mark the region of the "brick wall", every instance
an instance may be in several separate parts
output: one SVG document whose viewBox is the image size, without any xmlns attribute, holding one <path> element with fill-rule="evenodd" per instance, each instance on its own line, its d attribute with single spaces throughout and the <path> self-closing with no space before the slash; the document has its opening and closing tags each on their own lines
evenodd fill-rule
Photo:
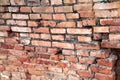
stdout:
<svg viewBox="0 0 120 80">
<path fill-rule="evenodd" d="M 0 80 L 115 80 L 115 65 L 117 57 L 112 51 L 111 53 L 111 48 L 115 48 L 120 49 L 120 0 L 0 0 Z"/>
</svg>

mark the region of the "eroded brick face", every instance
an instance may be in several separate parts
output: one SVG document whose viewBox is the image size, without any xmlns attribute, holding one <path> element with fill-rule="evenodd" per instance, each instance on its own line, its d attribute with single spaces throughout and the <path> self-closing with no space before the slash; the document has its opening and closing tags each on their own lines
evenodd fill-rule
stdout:
<svg viewBox="0 0 120 80">
<path fill-rule="evenodd" d="M 115 80 L 115 64 L 117 59 L 116 55 L 111 52 L 111 48 L 115 48 L 120 49 L 120 0 L 0 0 L 0 80 Z"/>
</svg>

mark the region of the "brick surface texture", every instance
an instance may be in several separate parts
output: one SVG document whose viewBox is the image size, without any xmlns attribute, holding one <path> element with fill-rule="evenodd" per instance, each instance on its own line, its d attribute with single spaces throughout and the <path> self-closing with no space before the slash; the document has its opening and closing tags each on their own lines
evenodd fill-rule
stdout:
<svg viewBox="0 0 120 80">
<path fill-rule="evenodd" d="M 116 80 L 115 69 L 114 71 L 115 64 L 117 59 L 115 55 L 111 53 L 111 48 L 120 49 L 120 0 L 0 0 L 0 80 Z"/>
</svg>

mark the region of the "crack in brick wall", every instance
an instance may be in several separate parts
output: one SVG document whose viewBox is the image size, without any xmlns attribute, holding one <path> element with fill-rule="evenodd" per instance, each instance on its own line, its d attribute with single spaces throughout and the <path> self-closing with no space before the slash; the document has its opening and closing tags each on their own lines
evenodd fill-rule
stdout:
<svg viewBox="0 0 120 80">
<path fill-rule="evenodd" d="M 118 65 L 119 64 L 117 56 L 111 49 L 112 48 L 120 49 L 120 1 L 118 0 L 60 0 L 0 0 L 0 80 L 116 80 L 118 74 L 116 66 L 116 61 Z"/>
</svg>

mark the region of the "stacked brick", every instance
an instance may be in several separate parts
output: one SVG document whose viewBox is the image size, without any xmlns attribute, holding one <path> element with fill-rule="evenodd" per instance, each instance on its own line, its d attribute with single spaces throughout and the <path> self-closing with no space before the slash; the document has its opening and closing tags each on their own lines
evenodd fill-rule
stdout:
<svg viewBox="0 0 120 80">
<path fill-rule="evenodd" d="M 115 73 L 114 69 L 117 58 L 114 54 L 112 54 L 110 49 L 106 48 L 120 48 L 120 17 L 120 1 L 118 0 L 113 1 L 99 0 L 0 0 L 0 80 L 115 80 Z"/>
</svg>

